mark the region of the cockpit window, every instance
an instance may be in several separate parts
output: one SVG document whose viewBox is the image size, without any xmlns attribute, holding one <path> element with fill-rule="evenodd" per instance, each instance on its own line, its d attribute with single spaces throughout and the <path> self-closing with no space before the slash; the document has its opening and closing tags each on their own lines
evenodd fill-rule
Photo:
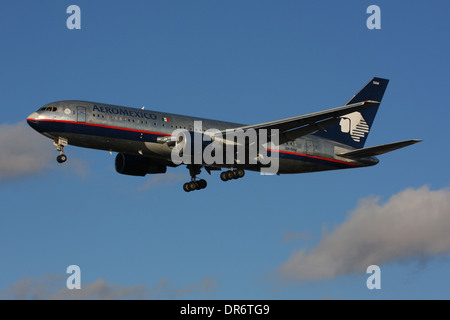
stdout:
<svg viewBox="0 0 450 320">
<path fill-rule="evenodd" d="M 55 112 L 57 111 L 57 107 L 42 107 L 38 110 L 41 111 L 48 111 Z"/>
</svg>

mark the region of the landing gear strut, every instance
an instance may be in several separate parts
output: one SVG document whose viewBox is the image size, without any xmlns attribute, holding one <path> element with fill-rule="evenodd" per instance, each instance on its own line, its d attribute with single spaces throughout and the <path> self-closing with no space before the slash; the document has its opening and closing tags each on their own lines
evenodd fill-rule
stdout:
<svg viewBox="0 0 450 320">
<path fill-rule="evenodd" d="M 237 179 L 241 178 L 245 175 L 245 171 L 243 169 L 239 169 L 237 170 L 231 170 L 225 171 L 220 174 L 220 177 L 222 181 L 227 181 L 233 179 Z"/>
<path fill-rule="evenodd" d="M 56 147 L 56 150 L 60 152 L 60 155 L 57 156 L 57 162 L 59 163 L 63 163 L 67 161 L 67 157 L 64 153 L 64 146 L 68 145 L 68 141 L 64 139 L 60 138 L 56 141 L 53 143 Z"/>
<path fill-rule="evenodd" d="M 189 170 L 191 177 L 191 181 L 189 182 L 184 183 L 183 188 L 184 191 L 188 192 L 196 190 L 200 190 L 206 188 L 207 184 L 206 180 L 203 179 L 197 180 L 196 177 L 201 171 L 201 166 L 195 165 L 188 165 L 187 167 Z"/>
</svg>

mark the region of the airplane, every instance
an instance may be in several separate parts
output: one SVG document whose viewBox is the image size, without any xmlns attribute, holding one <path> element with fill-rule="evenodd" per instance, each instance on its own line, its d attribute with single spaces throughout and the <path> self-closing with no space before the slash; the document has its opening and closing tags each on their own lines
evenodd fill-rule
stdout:
<svg viewBox="0 0 450 320">
<path fill-rule="evenodd" d="M 204 135 L 213 127 L 216 131 L 215 136 L 203 143 L 203 148 L 215 140 L 236 145 L 236 141 L 228 141 L 225 133 L 231 130 L 254 130 L 258 132 L 278 132 L 278 148 L 271 147 L 271 137 L 265 147 L 268 152 L 278 156 L 278 166 L 276 174 L 291 174 L 373 166 L 380 162 L 376 156 L 423 141 L 416 139 L 363 148 L 389 81 L 388 79 L 374 77 L 343 106 L 313 113 L 274 121 L 250 125 L 220 121 L 156 111 L 86 101 L 70 100 L 53 102 L 43 106 L 28 116 L 27 122 L 34 130 L 51 139 L 59 152 L 57 160 L 60 164 L 68 160 L 63 150 L 67 145 L 117 152 L 115 160 L 115 168 L 118 173 L 135 176 L 166 173 L 168 167 L 176 167 L 180 164 L 174 162 L 172 156 L 178 142 L 172 138 L 174 130 L 184 130 L 190 134 Z M 221 171 L 220 178 L 224 181 L 242 178 L 246 171 L 260 171 L 266 165 L 259 158 L 252 162 L 240 161 L 209 163 L 204 162 L 181 164 L 187 166 L 192 180 L 183 184 L 183 190 L 187 192 L 203 189 L 207 186 L 206 180 L 197 178 L 203 167 L 211 176 L 211 171 Z M 201 121 L 202 129 L 194 127 L 194 121 Z"/>
</svg>

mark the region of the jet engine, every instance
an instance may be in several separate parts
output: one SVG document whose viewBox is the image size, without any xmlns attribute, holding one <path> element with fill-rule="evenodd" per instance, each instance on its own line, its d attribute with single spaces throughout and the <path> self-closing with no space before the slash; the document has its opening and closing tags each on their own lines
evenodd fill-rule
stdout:
<svg viewBox="0 0 450 320">
<path fill-rule="evenodd" d="M 143 156 L 120 153 L 115 157 L 115 168 L 117 172 L 123 174 L 127 175 L 140 176 L 144 176 L 147 174 L 152 174 L 165 173 L 167 169 L 166 165 L 154 161 L 150 158 Z"/>
</svg>

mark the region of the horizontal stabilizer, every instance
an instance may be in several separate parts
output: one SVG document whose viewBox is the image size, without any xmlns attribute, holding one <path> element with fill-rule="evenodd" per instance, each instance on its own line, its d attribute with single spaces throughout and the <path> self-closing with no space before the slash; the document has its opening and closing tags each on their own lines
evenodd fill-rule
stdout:
<svg viewBox="0 0 450 320">
<path fill-rule="evenodd" d="M 360 149 L 359 149 L 345 153 L 339 154 L 336 154 L 341 157 L 352 158 L 360 158 L 374 156 L 383 154 L 389 152 L 411 145 L 422 141 L 423 140 L 412 139 L 414 140 L 409 140 L 398 142 L 376 146 Z"/>
</svg>

